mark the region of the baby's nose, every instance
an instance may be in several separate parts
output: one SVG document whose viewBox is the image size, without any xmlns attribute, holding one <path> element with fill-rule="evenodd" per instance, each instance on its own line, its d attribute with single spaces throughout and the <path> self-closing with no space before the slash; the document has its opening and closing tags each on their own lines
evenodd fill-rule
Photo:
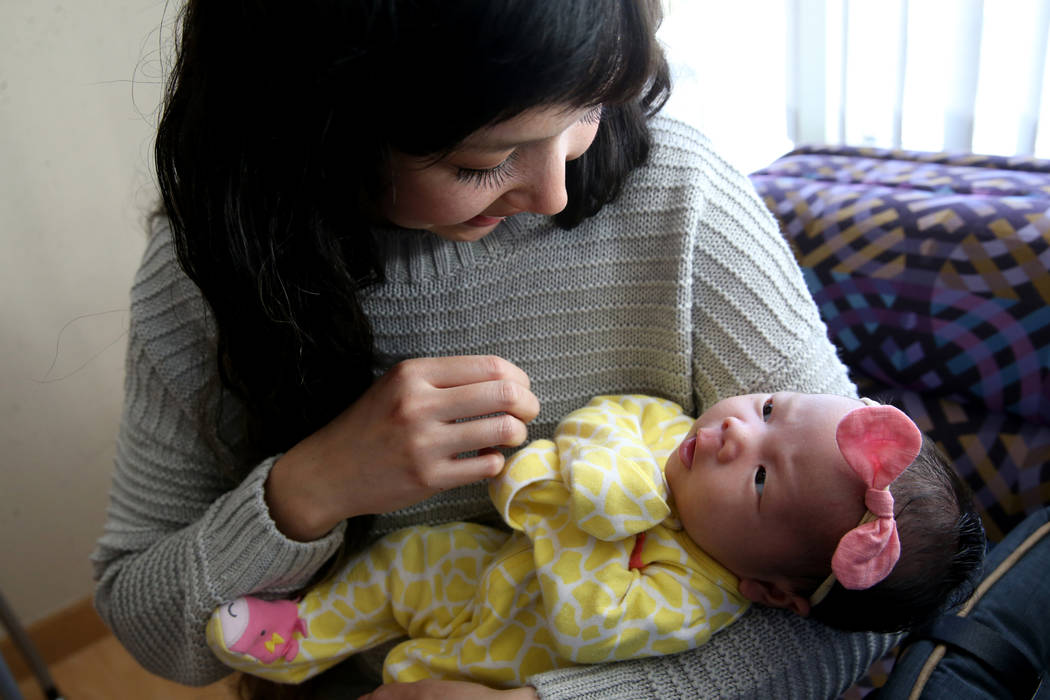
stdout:
<svg viewBox="0 0 1050 700">
<path fill-rule="evenodd" d="M 717 454 L 717 459 L 724 464 L 732 461 L 737 458 L 742 448 L 741 440 L 743 423 L 734 417 L 728 417 L 723 420 L 721 425 L 722 433 L 722 445 Z"/>
</svg>

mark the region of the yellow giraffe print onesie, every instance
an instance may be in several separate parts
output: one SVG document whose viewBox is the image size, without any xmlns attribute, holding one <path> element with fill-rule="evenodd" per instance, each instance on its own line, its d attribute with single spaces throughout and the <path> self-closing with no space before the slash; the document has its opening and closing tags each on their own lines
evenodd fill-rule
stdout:
<svg viewBox="0 0 1050 700">
<path fill-rule="evenodd" d="M 384 681 L 411 681 L 432 677 L 475 681 L 494 687 L 520 687 L 530 675 L 560 667 L 673 653 L 696 647 L 741 615 L 749 604 L 737 593 L 737 578 L 700 550 L 678 526 L 661 468 L 693 423 L 674 402 L 642 396 L 602 396 L 569 415 L 557 428 L 554 441 L 537 440 L 510 457 L 502 474 L 490 482 L 490 495 L 511 533 L 467 522 L 408 528 L 382 538 L 296 602 L 240 599 L 215 611 L 208 625 L 208 643 L 221 660 L 235 669 L 281 682 L 298 683 L 351 655 L 389 640 L 410 637 L 390 650 L 384 665 Z"/>
</svg>

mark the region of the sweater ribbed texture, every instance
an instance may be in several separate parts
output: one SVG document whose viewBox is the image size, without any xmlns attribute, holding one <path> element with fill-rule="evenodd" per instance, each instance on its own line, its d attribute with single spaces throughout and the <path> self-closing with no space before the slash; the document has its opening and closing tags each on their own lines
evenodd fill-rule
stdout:
<svg viewBox="0 0 1050 700">
<path fill-rule="evenodd" d="M 703 137 L 685 125 L 661 118 L 652 121 L 655 142 L 649 165 L 635 172 L 618 200 L 570 231 L 560 230 L 544 217 L 518 214 L 477 243 L 454 243 L 423 232 L 378 229 L 373 235 L 385 264 L 385 283 L 366 290 L 363 300 L 381 354 L 391 362 L 407 357 L 492 353 L 517 363 L 529 376 L 542 410 L 529 429 L 531 438 L 550 438 L 559 419 L 600 393 L 642 393 L 666 397 L 694 414 L 724 396 L 754 391 L 795 390 L 855 395 L 786 243 L 747 179 L 714 154 Z M 148 670 L 184 683 L 205 685 L 230 672 L 207 651 L 203 629 L 213 607 L 244 593 L 283 595 L 306 584 L 340 546 L 342 527 L 317 542 L 299 543 L 284 539 L 267 514 L 261 488 L 275 457 L 263 461 L 239 484 L 230 484 L 224 452 L 199 435 L 201 406 L 213 406 L 218 394 L 212 323 L 200 294 L 176 266 L 167 229 L 160 225 L 151 238 L 132 291 L 125 402 L 107 524 L 93 559 L 98 580 L 96 606 L 124 644 Z M 832 697 L 848 687 L 893 640 L 883 635 L 844 635 L 775 611 L 758 611 L 716 636 L 701 649 L 678 656 L 551 672 L 534 680 L 544 698 L 615 697 Z M 484 483 L 447 491 L 427 501 L 376 519 L 375 535 L 413 524 L 495 516 Z M 236 427 L 238 403 L 226 396 L 223 414 Z"/>
<path fill-rule="evenodd" d="M 857 673 L 857 660 L 879 658 L 891 648 L 898 638 L 890 635 L 845 634 L 784 611 L 753 607 L 741 620 L 720 632 L 705 646 L 693 651 L 659 658 L 636 660 L 595 667 L 583 666 L 540 674 L 529 679 L 543 698 L 555 697 L 582 700 L 612 700 L 676 698 L 690 699 L 725 698 L 764 700 L 809 700 L 838 697 L 851 683 L 845 680 Z"/>
</svg>

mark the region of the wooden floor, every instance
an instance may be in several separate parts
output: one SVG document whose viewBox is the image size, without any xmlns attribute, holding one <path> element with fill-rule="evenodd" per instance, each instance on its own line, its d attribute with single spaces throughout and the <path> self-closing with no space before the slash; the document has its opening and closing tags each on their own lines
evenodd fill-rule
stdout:
<svg viewBox="0 0 1050 700">
<path fill-rule="evenodd" d="M 151 674 L 141 668 L 112 635 L 107 635 L 49 667 L 50 671 L 57 686 L 67 700 L 116 700 L 126 698 L 138 700 L 236 700 L 237 696 L 232 687 L 232 677 L 203 688 L 192 688 L 178 685 Z M 33 678 L 18 683 L 25 700 L 46 700 L 43 693 Z M 861 700 L 864 694 L 855 686 L 841 696 L 839 700 Z"/>
<path fill-rule="evenodd" d="M 142 669 L 112 635 L 107 635 L 49 667 L 50 672 L 60 692 L 69 700 L 116 700 L 122 698 L 134 698 L 138 700 L 236 700 L 230 678 L 203 688 L 188 688 L 160 678 Z M 44 695 L 33 678 L 18 683 L 25 700 L 44 700 Z"/>
</svg>

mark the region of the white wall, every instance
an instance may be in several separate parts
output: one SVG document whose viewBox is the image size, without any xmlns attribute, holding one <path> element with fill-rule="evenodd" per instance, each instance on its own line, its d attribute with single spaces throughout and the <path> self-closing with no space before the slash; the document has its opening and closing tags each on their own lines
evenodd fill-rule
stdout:
<svg viewBox="0 0 1050 700">
<path fill-rule="evenodd" d="M 26 625 L 86 596 L 93 590 L 88 557 L 102 528 L 121 400 L 129 285 L 144 244 L 144 215 L 156 197 L 149 170 L 152 127 L 158 96 L 160 26 L 176 12 L 162 0 L 108 0 L 80 1 L 2 0 L 0 7 L 0 381 L 0 590 Z"/>
</svg>

